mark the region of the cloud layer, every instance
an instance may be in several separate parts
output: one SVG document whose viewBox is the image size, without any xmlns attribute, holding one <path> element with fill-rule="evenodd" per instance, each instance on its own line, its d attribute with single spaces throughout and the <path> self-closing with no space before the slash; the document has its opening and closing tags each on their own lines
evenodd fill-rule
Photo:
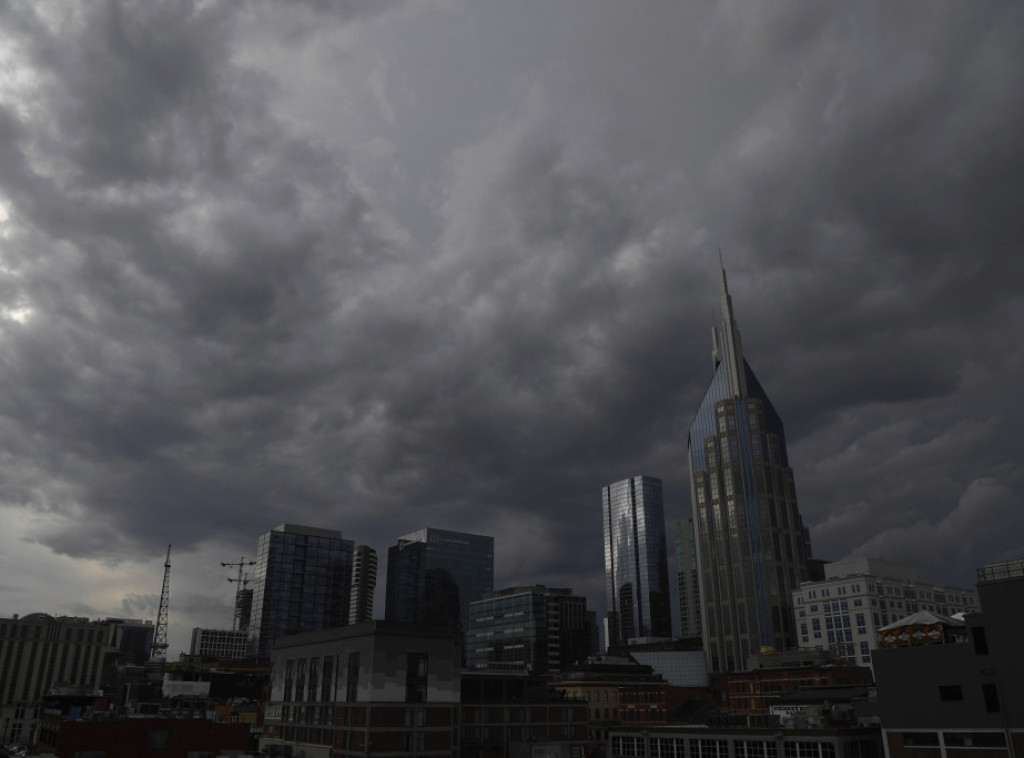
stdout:
<svg viewBox="0 0 1024 758">
<path fill-rule="evenodd" d="M 0 449 L 8 549 L 1 597 L 10 612 L 149 613 L 166 543 L 175 544 L 178 625 L 225 623 L 231 610 L 216 562 L 253 552 L 257 535 L 282 521 L 332 527 L 383 552 L 398 536 L 427 525 L 495 535 L 499 582 L 574 586 L 603 608 L 598 492 L 603 484 L 641 471 L 665 479 L 670 523 L 688 516 L 686 429 L 711 370 L 708 333 L 717 296 L 717 248 L 723 249 L 747 355 L 787 424 L 801 507 L 819 557 L 867 553 L 916 562 L 941 581 L 968 585 L 978 564 L 1024 552 L 1007 532 L 986 525 L 1021 511 L 1022 333 L 1024 134 L 1022 11 L 1017 4 L 867 3 L 841 8 L 655 3 L 642 15 L 615 3 L 330 4 L 111 2 L 80 7 L 0 5 L 5 54 L 0 94 Z M 31 568 L 51 560 L 64 567 L 65 588 L 33 582 Z M 90 595 L 75 571 L 117 588 Z"/>
</svg>

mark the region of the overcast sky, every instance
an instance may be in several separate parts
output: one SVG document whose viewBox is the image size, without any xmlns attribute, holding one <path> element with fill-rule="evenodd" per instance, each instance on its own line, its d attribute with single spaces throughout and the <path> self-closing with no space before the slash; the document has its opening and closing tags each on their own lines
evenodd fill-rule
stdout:
<svg viewBox="0 0 1024 758">
<path fill-rule="evenodd" d="M 687 428 L 712 371 L 710 326 L 718 316 L 718 249 L 722 250 L 747 358 L 785 421 L 801 510 L 818 558 L 866 554 L 915 563 L 941 582 L 970 586 L 981 564 L 1024 554 L 1024 5 L 1013 0 L 815 3 L 446 0 L 247 2 L 0 3 L 0 612 L 155 618 L 166 545 L 173 542 L 169 655 L 186 648 L 192 626 L 229 626 L 233 591 L 221 562 L 254 557 L 258 535 L 283 521 L 335 529 L 385 555 L 398 536 L 428 526 L 494 535 L 497 586 L 536 582 L 576 588 L 604 613 L 600 486 L 640 472 L 664 479 L 668 525 L 689 516 Z"/>
</svg>

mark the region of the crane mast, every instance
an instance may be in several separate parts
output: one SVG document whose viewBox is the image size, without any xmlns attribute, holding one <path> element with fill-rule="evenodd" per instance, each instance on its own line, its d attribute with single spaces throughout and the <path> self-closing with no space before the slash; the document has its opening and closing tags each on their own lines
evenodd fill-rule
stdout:
<svg viewBox="0 0 1024 758">
<path fill-rule="evenodd" d="M 164 566 L 163 582 L 153 642 L 151 649 L 150 661 L 156 663 L 166 663 L 166 651 L 168 647 L 167 637 L 168 627 L 169 578 L 171 565 L 170 560 L 171 546 L 169 543 Z"/>
<path fill-rule="evenodd" d="M 245 587 L 250 581 L 247 575 L 243 576 L 243 571 L 245 566 L 251 566 L 255 565 L 255 561 L 246 561 L 244 556 L 241 556 L 239 562 L 221 562 L 221 566 L 225 567 L 238 566 L 238 571 L 237 578 L 230 577 L 226 580 L 232 583 L 237 583 L 234 613 L 232 631 L 238 630 L 240 623 L 240 617 L 242 602 L 242 597 Z"/>
</svg>

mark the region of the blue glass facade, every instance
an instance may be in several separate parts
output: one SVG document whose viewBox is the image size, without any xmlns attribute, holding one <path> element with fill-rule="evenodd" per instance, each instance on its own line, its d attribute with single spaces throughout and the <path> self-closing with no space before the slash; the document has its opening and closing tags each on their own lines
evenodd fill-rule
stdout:
<svg viewBox="0 0 1024 758">
<path fill-rule="evenodd" d="M 269 660 L 271 650 L 279 637 L 300 632 L 316 631 L 346 625 L 351 586 L 354 542 L 342 538 L 341 531 L 286 524 L 281 524 L 259 538 L 254 579 L 252 617 L 250 639 L 255 653 L 260 659 Z"/>
<path fill-rule="evenodd" d="M 398 544 L 389 548 L 385 608 L 385 620 L 462 627 L 469 615 L 469 604 L 493 589 L 494 548 L 493 537 L 427 528 L 399 538 Z"/>
<path fill-rule="evenodd" d="M 634 637 L 671 637 L 671 618 L 666 541 L 661 480 L 650 476 L 635 476 L 602 488 L 604 548 L 606 574 L 607 628 L 609 646 L 623 644 Z"/>
<path fill-rule="evenodd" d="M 745 665 L 747 655 L 765 648 L 784 649 L 798 645 L 793 626 L 791 591 L 808 578 L 809 538 L 798 511 L 793 473 L 789 465 L 782 421 L 742 354 L 723 273 L 723 319 L 721 345 L 716 331 L 715 348 L 716 370 L 690 427 L 688 443 L 691 475 L 691 500 L 694 516 L 701 590 L 702 636 L 711 671 L 735 670 Z"/>
</svg>

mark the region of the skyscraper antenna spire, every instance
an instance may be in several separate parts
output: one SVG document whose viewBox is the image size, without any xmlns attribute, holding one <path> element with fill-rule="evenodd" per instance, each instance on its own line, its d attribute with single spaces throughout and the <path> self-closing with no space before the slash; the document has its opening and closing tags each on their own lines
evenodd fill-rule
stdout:
<svg viewBox="0 0 1024 758">
<path fill-rule="evenodd" d="M 726 270 L 723 264 L 720 269 L 722 286 L 721 301 L 722 317 L 721 338 L 714 341 L 713 352 L 717 364 L 725 362 L 725 375 L 729 392 L 733 396 L 745 395 L 747 391 L 745 366 L 739 329 L 736 324 L 733 312 L 731 296 L 728 289 Z M 721 250 L 719 252 L 721 264 Z"/>
<path fill-rule="evenodd" d="M 704 650 L 709 671 L 742 671 L 751 652 L 765 648 L 783 650 L 795 647 L 797 636 L 793 627 L 793 592 L 810 574 L 810 539 L 798 511 L 792 469 L 789 465 L 782 422 L 744 357 L 725 270 L 721 265 L 721 326 L 715 333 L 716 369 L 690 426 L 687 445 L 690 459 L 690 492 L 694 515 L 694 545 L 700 589 L 698 598 Z"/>
</svg>

